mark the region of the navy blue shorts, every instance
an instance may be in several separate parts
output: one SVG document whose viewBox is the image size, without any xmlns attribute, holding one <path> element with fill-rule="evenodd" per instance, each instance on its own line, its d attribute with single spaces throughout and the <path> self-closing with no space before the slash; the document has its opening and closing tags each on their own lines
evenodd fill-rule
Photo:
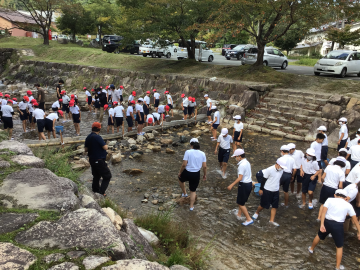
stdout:
<svg viewBox="0 0 360 270">
<path fill-rule="evenodd" d="M 179 178 L 179 181 L 183 183 L 188 181 L 189 183 L 189 188 L 191 192 L 195 192 L 199 184 L 200 180 L 200 171 L 196 172 L 190 172 L 185 169 L 184 170 Z"/>
<path fill-rule="evenodd" d="M 166 105 L 170 107 L 170 109 L 173 109 L 173 105 L 172 104 L 168 104 Z"/>
<path fill-rule="evenodd" d="M 115 117 L 116 121 L 117 128 L 118 127 L 123 125 L 123 117 Z M 130 118 L 132 119 L 131 116 Z"/>
<path fill-rule="evenodd" d="M 326 231 L 325 233 L 324 233 L 319 230 L 318 235 L 321 240 L 323 240 L 331 233 L 334 241 L 337 248 L 339 248 L 343 247 L 344 241 L 344 223 L 331 220 L 325 219 L 324 224 Z"/>
<path fill-rule="evenodd" d="M 256 178 L 259 184 L 260 182 L 261 186 L 260 189 L 263 190 L 263 187 L 266 180 L 263 176 L 263 174 L 262 170 L 258 171 L 256 174 Z"/>
<path fill-rule="evenodd" d="M 207 112 L 207 116 L 211 116 L 212 111 L 208 108 Z"/>
<path fill-rule="evenodd" d="M 219 125 L 220 124 L 215 124 L 213 123 L 212 125 L 213 129 L 217 130 L 217 129 Z"/>
<path fill-rule="evenodd" d="M 4 124 L 4 129 L 8 129 L 6 128 L 12 129 L 13 127 L 13 121 L 12 117 L 2 117 L 2 120 Z"/>
<path fill-rule="evenodd" d="M 20 111 L 24 114 L 21 115 L 20 113 L 20 120 L 23 121 L 28 119 L 28 114 L 26 110 L 22 110 Z"/>
<path fill-rule="evenodd" d="M 159 107 L 159 99 L 155 99 L 155 103 L 154 106 L 155 108 Z"/>
<path fill-rule="evenodd" d="M 222 149 L 220 146 L 219 149 L 218 156 L 218 160 L 219 162 L 223 162 L 227 163 L 229 159 L 230 155 L 230 149 Z"/>
<path fill-rule="evenodd" d="M 88 102 L 87 100 L 88 105 L 91 105 L 92 101 L 92 96 L 88 96 Z"/>
<path fill-rule="evenodd" d="M 350 159 L 351 169 L 352 171 L 353 167 L 354 167 L 360 162 Z"/>
<path fill-rule="evenodd" d="M 144 115 L 148 115 L 149 114 L 149 110 L 147 106 L 148 105 L 143 104 Z"/>
<path fill-rule="evenodd" d="M 95 101 L 95 108 L 98 109 L 100 108 L 100 102 L 99 101 Z"/>
<path fill-rule="evenodd" d="M 69 113 L 69 105 L 67 104 L 63 104 L 62 107 L 62 111 L 68 113 Z"/>
<path fill-rule="evenodd" d="M 321 161 L 317 161 L 318 163 L 319 169 L 322 169 L 322 166 Z"/>
<path fill-rule="evenodd" d="M 252 183 L 242 183 L 240 182 L 238 187 L 237 204 L 241 206 L 244 206 L 248 199 L 252 190 Z"/>
<path fill-rule="evenodd" d="M 124 96 L 120 95 L 120 102 L 123 102 L 123 97 Z"/>
<path fill-rule="evenodd" d="M 234 141 L 237 142 L 242 142 L 243 136 L 243 135 L 242 133 L 240 139 L 239 140 L 240 132 L 236 131 L 235 130 L 234 137 Z"/>
<path fill-rule="evenodd" d="M 360 215 L 360 207 L 357 207 L 356 204 L 356 199 L 354 199 L 350 204 L 352 205 L 355 211 L 356 215 L 356 217 L 359 217 Z"/>
<path fill-rule="evenodd" d="M 283 188 L 283 191 L 287 193 L 289 190 L 289 186 L 291 181 L 292 175 L 291 173 L 283 172 L 282 176 L 280 180 L 280 184 Z"/>
<path fill-rule="evenodd" d="M 38 132 L 42 133 L 44 131 L 45 123 L 45 119 L 39 119 L 36 121 L 37 123 Z"/>
<path fill-rule="evenodd" d="M 112 119 L 111 121 L 111 117 L 108 117 L 108 126 L 114 126 L 114 121 L 114 117 L 112 117 L 113 121 Z"/>
<path fill-rule="evenodd" d="M 325 161 L 326 159 L 327 161 L 328 150 L 328 146 L 322 146 L 321 155 L 321 160 Z"/>
<path fill-rule="evenodd" d="M 131 116 L 127 116 L 126 119 L 128 126 L 129 127 L 133 127 L 133 120 Z"/>
<path fill-rule="evenodd" d="M 334 198 L 334 195 L 337 189 L 335 189 L 325 185 L 323 185 L 322 189 L 321 189 L 319 202 L 322 204 L 324 204 L 328 198 Z"/>
<path fill-rule="evenodd" d="M 53 131 L 53 121 L 49 119 L 46 118 L 45 121 L 45 130 L 51 132 Z"/>
<path fill-rule="evenodd" d="M 294 183 L 296 179 L 297 183 L 302 183 L 303 181 L 303 177 L 301 177 L 300 173 L 300 169 L 297 169 L 297 170 L 294 177 Z"/>
<path fill-rule="evenodd" d="M 278 208 L 279 198 L 279 191 L 274 191 L 274 192 L 264 189 L 263 191 L 263 195 L 261 195 L 260 204 L 260 206 L 266 209 L 269 209 L 271 204 L 272 208 Z"/>
<path fill-rule="evenodd" d="M 184 115 L 188 115 L 188 107 L 184 107 L 184 110 L 183 111 Z"/>
<path fill-rule="evenodd" d="M 304 174 L 302 185 L 302 193 L 308 193 L 308 191 L 314 191 L 316 187 L 317 182 L 317 178 L 316 176 L 314 180 L 312 180 L 309 178 L 313 175 L 309 174 Z"/>
<path fill-rule="evenodd" d="M 145 120 L 144 119 L 144 113 L 142 112 L 140 112 L 141 117 L 141 121 L 139 117 L 139 119 L 137 119 L 138 124 L 144 124 Z"/>
<path fill-rule="evenodd" d="M 338 146 L 337 150 L 338 152 L 341 148 L 345 148 L 345 147 L 347 140 L 348 139 L 343 139 L 345 140 L 341 140 L 339 145 Z"/>
<path fill-rule="evenodd" d="M 190 107 L 189 105 L 188 110 L 188 115 L 191 115 L 194 111 L 194 107 Z"/>
<path fill-rule="evenodd" d="M 351 184 L 351 182 L 346 181 L 344 182 L 343 183 L 343 189 L 347 187 L 347 186 Z"/>
<path fill-rule="evenodd" d="M 80 114 L 72 114 L 73 122 L 74 123 L 80 123 Z"/>
<path fill-rule="evenodd" d="M 32 113 L 30 111 L 29 115 L 29 119 L 28 117 L 29 123 L 33 123 L 34 121 Z"/>
</svg>

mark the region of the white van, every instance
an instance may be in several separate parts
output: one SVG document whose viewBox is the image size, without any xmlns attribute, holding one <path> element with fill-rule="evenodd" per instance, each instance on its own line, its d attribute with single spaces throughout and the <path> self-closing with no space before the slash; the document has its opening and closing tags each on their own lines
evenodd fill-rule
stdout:
<svg viewBox="0 0 360 270">
<path fill-rule="evenodd" d="M 206 42 L 202 41 L 195 41 L 195 58 L 196 60 L 201 62 L 205 61 L 212 62 L 214 59 L 214 55 L 213 51 L 206 47 Z M 179 48 L 177 52 L 177 56 L 178 60 L 186 59 L 188 57 L 188 53 L 186 45 L 181 42 L 179 42 Z M 190 42 L 192 41 L 188 40 L 188 44 L 192 43 Z"/>
</svg>

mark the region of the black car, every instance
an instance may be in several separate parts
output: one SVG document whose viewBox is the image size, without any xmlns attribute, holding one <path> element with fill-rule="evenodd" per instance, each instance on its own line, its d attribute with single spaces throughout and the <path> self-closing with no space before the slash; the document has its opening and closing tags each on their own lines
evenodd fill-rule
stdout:
<svg viewBox="0 0 360 270">
<path fill-rule="evenodd" d="M 123 37 L 115 35 L 104 35 L 102 41 L 102 50 L 108 52 L 108 53 L 112 53 L 119 48 L 120 45 L 121 47 L 121 42 L 123 38 Z"/>
<path fill-rule="evenodd" d="M 129 52 L 131 54 L 140 54 L 139 48 L 141 45 L 140 46 L 140 41 L 134 41 L 134 43 L 126 46 L 122 51 L 123 52 Z"/>
<path fill-rule="evenodd" d="M 240 60 L 244 55 L 244 53 L 248 51 L 248 49 L 255 47 L 254 45 L 246 44 L 239 44 L 231 50 L 228 50 L 225 55 L 225 56 L 227 60 L 232 60 L 230 59 L 235 58 L 238 60 Z"/>
<path fill-rule="evenodd" d="M 234 44 L 224 44 L 222 48 L 222 56 L 224 56 L 227 51 L 232 49 L 238 45 Z"/>
</svg>

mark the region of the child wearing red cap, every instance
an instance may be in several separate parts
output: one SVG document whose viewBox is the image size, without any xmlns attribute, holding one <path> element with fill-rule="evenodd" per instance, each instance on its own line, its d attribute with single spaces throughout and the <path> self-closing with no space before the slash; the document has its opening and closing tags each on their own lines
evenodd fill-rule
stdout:
<svg viewBox="0 0 360 270">
<path fill-rule="evenodd" d="M 159 92 L 158 94 L 156 89 L 153 89 L 154 95 L 154 107 L 157 113 L 159 105 L 160 96 Z"/>
<path fill-rule="evenodd" d="M 130 102 L 129 101 L 129 105 L 126 112 L 126 119 L 128 126 L 128 132 L 131 131 L 132 131 L 133 123 L 135 121 L 134 112 L 135 102 L 134 100 Z"/>
<path fill-rule="evenodd" d="M 167 99 L 167 107 L 168 105 L 171 110 L 172 117 L 174 117 L 173 114 L 173 101 L 169 90 L 165 91 L 165 92 Z M 169 112 L 167 112 L 167 116 L 166 117 L 170 116 L 169 115 Z"/>
<path fill-rule="evenodd" d="M 84 87 L 85 93 L 87 97 L 87 101 L 88 107 L 90 114 L 92 111 L 92 105 L 91 107 L 92 103 L 92 94 L 88 91 L 86 87 Z"/>
<path fill-rule="evenodd" d="M 29 102 L 33 101 L 31 100 L 34 99 L 33 94 L 32 96 L 32 91 L 30 90 L 27 91 L 27 95 L 29 98 Z"/>
<path fill-rule="evenodd" d="M 117 131 L 118 133 L 121 125 L 122 129 L 122 133 L 124 136 L 124 120 L 123 122 L 125 112 L 124 107 L 120 104 L 119 106 L 117 102 L 116 102 L 114 110 L 114 114 L 117 127 Z M 131 107 L 130 105 L 129 107 Z"/>
<path fill-rule="evenodd" d="M 185 94 L 182 94 L 181 96 L 183 100 L 182 99 L 182 104 L 181 104 L 184 115 L 184 116 L 183 120 L 187 120 L 188 112 L 189 99 L 187 98 Z"/>
<path fill-rule="evenodd" d="M 12 106 L 12 101 L 10 100 L 8 100 L 6 105 L 2 105 L 1 108 L 1 117 L 4 124 L 4 130 L 8 130 L 9 141 L 10 140 L 14 140 L 14 138 L 12 138 L 13 130 L 13 121 L 12 117 L 14 113 Z"/>
<path fill-rule="evenodd" d="M 71 118 L 70 113 L 69 107 L 69 103 L 71 99 L 70 98 L 67 94 L 65 90 L 63 90 L 61 91 L 62 97 L 62 105 L 61 109 L 64 113 L 64 120 L 63 122 L 71 121 L 66 119 L 66 112 L 68 115 L 69 119 Z"/>
<path fill-rule="evenodd" d="M 146 134 L 142 132 L 144 126 L 145 120 L 144 116 L 143 103 L 143 99 L 139 97 L 138 102 L 135 107 L 136 109 L 137 120 L 138 124 L 137 131 L 138 131 L 137 135 L 142 135 Z"/>
<path fill-rule="evenodd" d="M 123 101 L 123 95 L 124 87 L 121 85 L 120 84 L 119 91 L 120 99 L 120 103 L 124 102 Z"/>
<path fill-rule="evenodd" d="M 17 98 L 13 98 L 12 101 L 13 99 L 13 105 L 17 105 L 18 103 L 17 102 Z"/>
<path fill-rule="evenodd" d="M 28 104 L 29 100 L 28 96 L 24 96 L 22 101 L 20 102 L 18 106 L 18 110 L 20 114 L 20 119 L 22 122 L 23 131 L 26 132 L 26 121 L 28 118 L 29 113 L 28 110 Z"/>
<path fill-rule="evenodd" d="M 61 116 L 65 115 L 64 114 L 62 110 L 59 110 L 49 114 L 45 119 L 45 130 L 46 130 L 48 135 L 48 139 L 50 139 L 51 135 L 51 133 L 53 134 L 53 138 L 56 138 L 55 129 L 55 121 L 59 119 L 59 115 Z"/>
<path fill-rule="evenodd" d="M 8 101 L 10 97 L 10 95 L 9 94 L 5 94 L 4 99 L 2 99 L 1 105 L 7 105 Z"/>
<path fill-rule="evenodd" d="M 74 100 L 71 100 L 69 104 L 70 108 L 70 116 L 72 116 L 73 121 L 77 137 L 78 136 L 80 136 L 80 131 L 81 113 L 79 107 L 76 105 Z"/>
<path fill-rule="evenodd" d="M 147 90 L 146 95 L 144 98 L 144 102 L 143 106 L 145 118 L 149 113 L 150 103 L 150 91 L 148 91 Z"/>
<path fill-rule="evenodd" d="M 34 107 L 33 106 L 34 103 L 36 103 L 38 102 L 34 99 L 32 99 L 28 104 L 29 119 L 30 127 L 30 131 L 35 130 L 35 120 L 33 118 Z"/>
<path fill-rule="evenodd" d="M 195 121 L 196 121 L 197 113 L 197 106 L 195 98 L 193 97 L 191 102 L 191 106 L 190 104 L 188 105 L 192 107 L 192 115 L 191 113 L 190 118 L 195 117 Z"/>
<path fill-rule="evenodd" d="M 136 96 L 136 92 L 134 90 L 131 95 L 130 95 L 128 99 L 128 103 L 129 103 L 134 100 L 135 96 Z"/>
<path fill-rule="evenodd" d="M 109 133 L 110 126 L 112 129 L 112 134 L 114 134 L 114 108 L 109 108 L 108 113 L 109 115 L 108 120 L 107 133 Z M 104 110 L 108 109 L 108 105 L 105 105 L 104 108 Z M 114 102 L 113 106 L 116 107 L 117 103 L 118 102 Z"/>
<path fill-rule="evenodd" d="M 45 113 L 41 108 L 40 110 L 39 105 L 38 103 L 34 103 L 33 105 L 35 108 L 33 114 L 33 116 L 37 124 L 38 134 L 39 140 L 46 140 L 46 138 L 44 134 L 45 120 Z"/>
<path fill-rule="evenodd" d="M 168 112 L 170 109 L 170 107 L 166 105 L 167 106 L 163 105 L 161 105 L 158 107 L 158 111 L 157 111 L 160 115 L 160 125 L 164 124 L 163 123 L 164 116 L 166 111 Z"/>
</svg>

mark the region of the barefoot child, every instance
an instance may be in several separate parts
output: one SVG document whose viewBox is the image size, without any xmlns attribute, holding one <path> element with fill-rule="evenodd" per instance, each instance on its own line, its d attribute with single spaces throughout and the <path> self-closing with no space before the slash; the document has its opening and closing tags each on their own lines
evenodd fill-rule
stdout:
<svg viewBox="0 0 360 270">
<path fill-rule="evenodd" d="M 77 136 L 80 136 L 80 131 L 81 113 L 79 107 L 76 105 L 74 100 L 71 100 L 69 104 L 70 108 L 70 113 L 72 117 L 76 133 Z"/>
<path fill-rule="evenodd" d="M 241 121 L 241 116 L 239 115 L 237 115 L 233 117 L 235 120 L 233 134 L 233 139 L 235 143 L 235 145 L 240 147 L 241 148 L 242 148 L 241 144 L 243 135 L 243 123 Z"/>
</svg>

